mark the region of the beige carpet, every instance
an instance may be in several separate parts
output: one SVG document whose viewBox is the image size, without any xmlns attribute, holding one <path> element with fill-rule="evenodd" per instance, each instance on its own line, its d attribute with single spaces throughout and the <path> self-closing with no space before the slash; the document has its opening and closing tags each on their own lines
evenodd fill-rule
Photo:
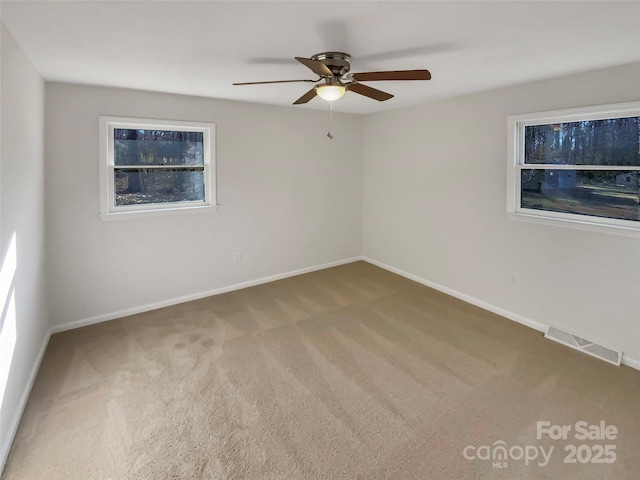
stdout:
<svg viewBox="0 0 640 480">
<path fill-rule="evenodd" d="M 640 479 L 640 371 L 612 366 L 545 339 L 540 333 L 454 299 L 363 262 L 359 262 L 52 336 L 5 470 L 2 480 L 231 479 L 573 479 Z M 537 421 L 571 425 L 583 421 L 617 426 L 616 440 L 575 441 L 573 428 L 567 440 L 536 439 Z M 582 460 L 598 457 L 598 445 L 613 444 L 616 460 L 612 463 L 564 463 L 568 444 L 583 445 Z M 513 454 L 502 468 L 493 467 L 492 460 L 466 459 L 463 453 L 482 456 L 502 440 Z M 518 455 L 527 449 L 555 448 L 544 467 L 542 454 L 528 465 Z"/>
</svg>

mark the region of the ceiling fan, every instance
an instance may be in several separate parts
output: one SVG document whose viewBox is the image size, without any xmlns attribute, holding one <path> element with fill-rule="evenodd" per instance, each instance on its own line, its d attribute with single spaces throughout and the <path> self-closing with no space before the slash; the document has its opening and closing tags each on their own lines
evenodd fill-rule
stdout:
<svg viewBox="0 0 640 480">
<path fill-rule="evenodd" d="M 295 59 L 313 71 L 319 78 L 315 80 L 306 79 L 300 80 L 285 80 L 235 83 L 232 85 L 246 85 L 305 82 L 322 83 L 314 87 L 295 101 L 293 105 L 305 104 L 317 96 L 329 101 L 337 100 L 349 91 L 380 101 L 384 101 L 394 98 L 392 94 L 365 85 L 359 82 L 380 81 L 411 80 L 431 80 L 431 73 L 427 70 L 409 70 L 350 73 L 350 55 L 342 52 L 323 52 L 312 56 L 311 58 L 295 57 Z"/>
</svg>

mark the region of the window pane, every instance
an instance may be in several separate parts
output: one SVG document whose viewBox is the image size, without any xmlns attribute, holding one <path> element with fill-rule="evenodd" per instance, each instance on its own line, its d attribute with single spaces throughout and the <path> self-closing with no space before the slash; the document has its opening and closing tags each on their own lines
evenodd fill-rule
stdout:
<svg viewBox="0 0 640 480">
<path fill-rule="evenodd" d="M 115 205 L 152 204 L 160 204 L 178 202 L 204 202 L 204 167 L 195 167 L 193 168 L 177 168 L 157 169 L 129 168 L 123 169 L 119 168 L 115 170 Z"/>
<path fill-rule="evenodd" d="M 618 166 L 640 166 L 640 149 L 639 145 L 640 131 L 639 117 L 618 118 L 529 126 L 525 127 L 525 164 L 593 165 Z"/>
<path fill-rule="evenodd" d="M 599 170 L 580 170 L 522 169 L 521 174 L 521 207 L 533 209 L 636 221 L 640 221 L 640 191 L 639 186 L 640 172 L 605 171 Z"/>
<path fill-rule="evenodd" d="M 114 131 L 114 165 L 204 165 L 203 146 L 203 132 L 193 132 L 164 130 L 116 129 Z"/>
</svg>

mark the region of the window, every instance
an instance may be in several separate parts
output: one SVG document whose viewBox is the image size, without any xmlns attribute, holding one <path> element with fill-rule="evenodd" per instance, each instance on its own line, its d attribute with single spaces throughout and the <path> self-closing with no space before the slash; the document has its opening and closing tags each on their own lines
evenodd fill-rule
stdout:
<svg viewBox="0 0 640 480">
<path fill-rule="evenodd" d="M 509 154 L 507 196 L 507 212 L 513 218 L 618 233 L 636 235 L 640 234 L 640 102 L 508 116 Z"/>
<path fill-rule="evenodd" d="M 207 211 L 215 208 L 215 172 L 214 147 L 215 125 L 211 123 L 170 121 L 100 116 L 100 163 L 101 215 L 105 218 L 115 218 L 122 216 L 154 215 L 184 211 Z"/>
</svg>

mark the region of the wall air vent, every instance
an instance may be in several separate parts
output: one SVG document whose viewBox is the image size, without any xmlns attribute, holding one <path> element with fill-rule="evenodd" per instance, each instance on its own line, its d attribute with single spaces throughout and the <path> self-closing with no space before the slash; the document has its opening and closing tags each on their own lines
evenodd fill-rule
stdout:
<svg viewBox="0 0 640 480">
<path fill-rule="evenodd" d="M 583 352 L 612 364 L 619 366 L 621 362 L 622 352 L 600 345 L 594 342 L 552 326 L 550 326 L 546 332 L 545 337 L 575 349 Z"/>
</svg>

